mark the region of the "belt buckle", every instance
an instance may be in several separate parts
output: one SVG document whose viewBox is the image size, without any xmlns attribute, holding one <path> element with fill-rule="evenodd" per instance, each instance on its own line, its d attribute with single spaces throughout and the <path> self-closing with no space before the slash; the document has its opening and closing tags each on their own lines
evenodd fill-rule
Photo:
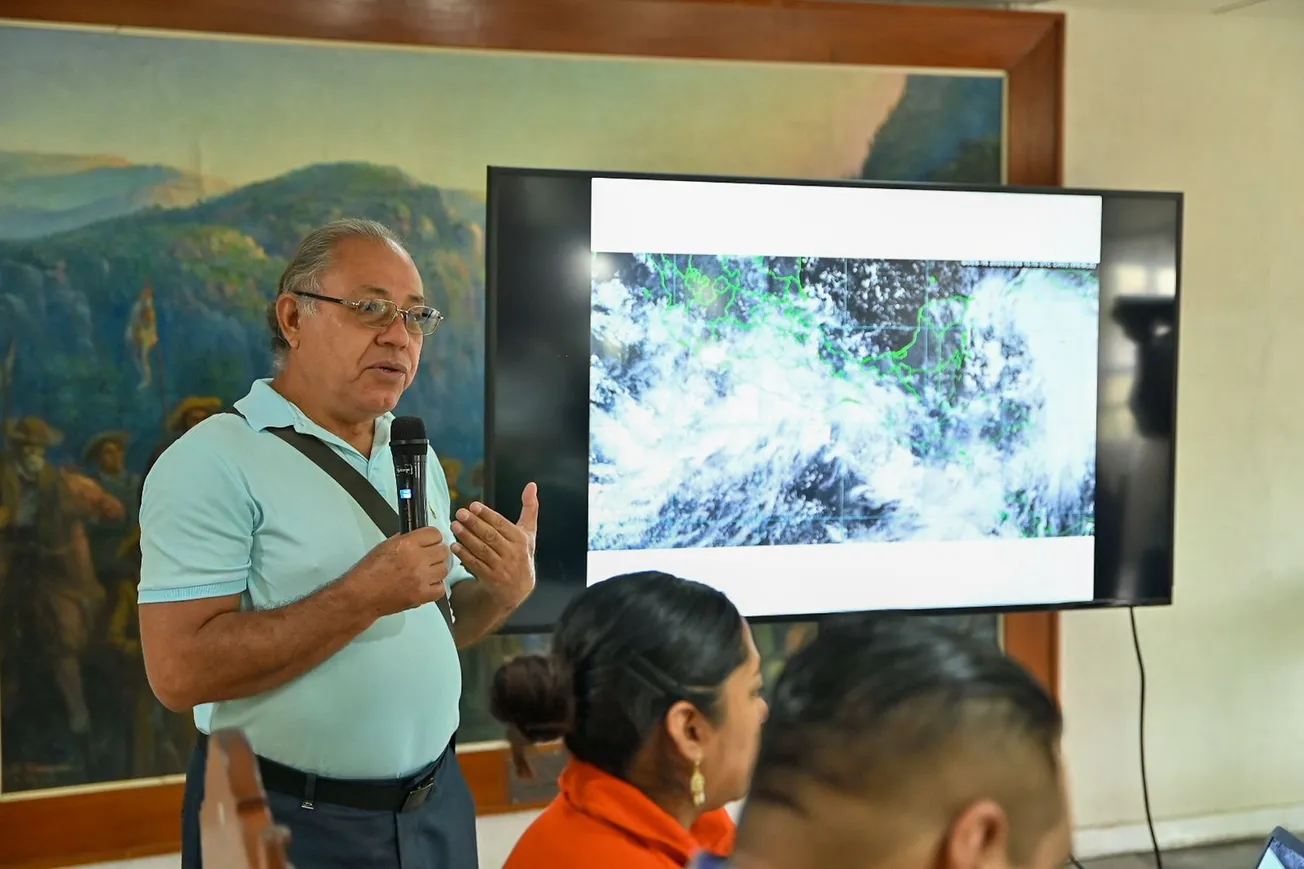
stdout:
<svg viewBox="0 0 1304 869">
<path fill-rule="evenodd" d="M 410 790 L 407 795 L 400 809 L 401 813 L 413 811 L 421 807 L 428 798 L 429 794 L 433 791 L 435 784 L 434 780 Z"/>
</svg>

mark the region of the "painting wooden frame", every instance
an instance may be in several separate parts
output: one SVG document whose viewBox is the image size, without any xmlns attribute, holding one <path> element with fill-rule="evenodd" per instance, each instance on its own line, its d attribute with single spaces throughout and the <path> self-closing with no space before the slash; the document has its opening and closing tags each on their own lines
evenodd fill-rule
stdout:
<svg viewBox="0 0 1304 869">
<path fill-rule="evenodd" d="M 189 0 L 165 4 L 150 0 L 0 0 L 0 19 L 415 46 L 669 58 L 821 63 L 1005 72 L 1008 84 L 1008 182 L 1026 185 L 1061 184 L 1064 30 L 1063 14 L 788 0 L 479 0 L 473 3 L 329 0 Z M 0 800 L 0 867 L 57 867 L 179 851 L 181 784 L 168 781 Z M 1054 613 L 1020 613 L 1004 617 L 1004 647 L 1054 691 L 1058 688 L 1059 658 L 1058 616 Z M 482 815 L 522 810 L 509 800 L 506 750 L 461 752 L 460 759 Z"/>
</svg>

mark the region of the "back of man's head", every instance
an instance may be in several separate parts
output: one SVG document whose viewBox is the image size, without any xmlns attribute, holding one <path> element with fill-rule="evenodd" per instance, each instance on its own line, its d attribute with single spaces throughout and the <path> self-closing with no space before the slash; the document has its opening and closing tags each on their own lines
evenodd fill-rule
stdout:
<svg viewBox="0 0 1304 869">
<path fill-rule="evenodd" d="M 831 866 L 883 869 L 1048 869 L 1062 864 L 1069 850 L 1069 822 L 1059 755 L 1061 715 L 1054 701 L 1025 670 L 992 645 L 918 617 L 869 616 L 841 618 L 822 627 L 817 637 L 791 659 L 777 684 L 741 826 L 736 865 L 784 869 Z"/>
</svg>

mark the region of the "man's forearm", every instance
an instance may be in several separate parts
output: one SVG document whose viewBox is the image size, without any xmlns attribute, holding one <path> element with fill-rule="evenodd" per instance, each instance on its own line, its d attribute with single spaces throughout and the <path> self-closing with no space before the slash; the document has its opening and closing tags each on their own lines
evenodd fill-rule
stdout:
<svg viewBox="0 0 1304 869">
<path fill-rule="evenodd" d="M 452 586 L 451 604 L 455 617 L 452 636 L 458 649 L 467 648 L 498 629 L 510 616 L 515 608 L 503 604 L 490 594 L 487 587 L 478 579 L 465 579 Z"/>
<path fill-rule="evenodd" d="M 323 663 L 373 624 L 375 617 L 359 604 L 343 580 L 296 602 L 273 610 L 221 612 L 204 623 L 190 643 L 165 657 L 172 661 L 162 679 L 151 679 L 160 700 L 170 707 L 188 708 L 197 704 L 247 698 L 281 687 Z"/>
</svg>

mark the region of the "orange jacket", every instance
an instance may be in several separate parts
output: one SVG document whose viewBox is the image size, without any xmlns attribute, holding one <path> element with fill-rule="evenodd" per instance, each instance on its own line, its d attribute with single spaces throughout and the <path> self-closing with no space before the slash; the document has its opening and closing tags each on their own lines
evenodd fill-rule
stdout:
<svg viewBox="0 0 1304 869">
<path fill-rule="evenodd" d="M 723 808 L 703 815 L 689 831 L 635 787 L 586 763 L 572 760 L 559 778 L 561 793 L 525 831 L 503 867 L 508 869 L 682 869 L 696 853 L 703 850 L 716 854 L 727 854 L 732 850 L 736 830 L 733 820 Z"/>
</svg>

